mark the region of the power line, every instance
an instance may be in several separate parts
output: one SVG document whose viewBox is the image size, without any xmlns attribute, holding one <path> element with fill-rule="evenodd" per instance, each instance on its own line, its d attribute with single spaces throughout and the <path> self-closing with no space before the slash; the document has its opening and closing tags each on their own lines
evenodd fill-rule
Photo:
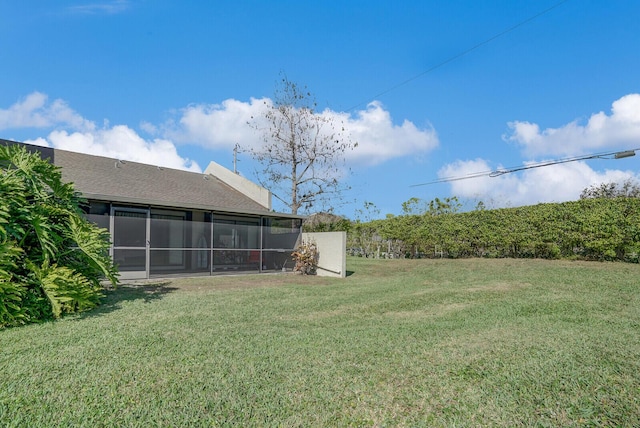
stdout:
<svg viewBox="0 0 640 428">
<path fill-rule="evenodd" d="M 640 151 L 640 148 L 623 151 L 600 153 L 573 157 L 528 164 L 523 166 L 519 166 L 506 168 L 501 168 L 496 170 L 482 171 L 454 177 L 446 177 L 435 180 L 429 182 L 412 185 L 409 187 L 415 187 L 434 184 L 450 182 L 470 179 L 484 177 L 497 177 L 502 175 L 519 171 L 537 168 L 583 160 L 598 159 L 619 159 L 634 156 L 636 151 Z"/>
<path fill-rule="evenodd" d="M 420 73 L 397 84 L 373 96 L 369 99 L 376 99 L 409 83 L 420 78 L 425 75 L 454 61 L 491 42 L 544 15 L 570 0 L 563 0 L 548 8 L 516 24 L 469 48 L 431 67 Z M 347 109 L 349 111 L 367 103 L 370 101 L 363 101 Z"/>
</svg>

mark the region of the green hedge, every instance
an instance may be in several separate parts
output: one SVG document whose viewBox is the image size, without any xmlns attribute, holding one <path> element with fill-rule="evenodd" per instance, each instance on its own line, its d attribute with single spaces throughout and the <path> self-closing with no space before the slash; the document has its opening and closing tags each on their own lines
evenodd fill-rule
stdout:
<svg viewBox="0 0 640 428">
<path fill-rule="evenodd" d="M 618 260 L 637 263 L 640 251 L 640 199 L 620 197 L 611 199 L 586 199 L 570 202 L 541 204 L 532 206 L 436 215 L 405 215 L 371 222 L 367 226 L 385 241 L 403 244 L 397 247 L 395 256 L 442 256 L 455 258 L 468 257 L 502 257 L 525 258 L 578 258 L 592 260 Z"/>
</svg>

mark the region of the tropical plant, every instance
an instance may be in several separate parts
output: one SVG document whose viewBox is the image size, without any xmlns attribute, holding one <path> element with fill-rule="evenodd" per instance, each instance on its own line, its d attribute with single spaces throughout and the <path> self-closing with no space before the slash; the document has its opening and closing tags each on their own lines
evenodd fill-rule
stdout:
<svg viewBox="0 0 640 428">
<path fill-rule="evenodd" d="M 1 145 L 0 150 L 0 327 L 11 326 L 59 317 L 63 314 L 80 311 L 96 306 L 102 294 L 101 282 L 104 278 L 116 286 L 118 273 L 108 253 L 109 245 L 108 232 L 93 225 L 83 218 L 81 207 L 84 202 L 71 183 L 63 183 L 60 169 L 48 161 L 18 145 Z"/>
</svg>

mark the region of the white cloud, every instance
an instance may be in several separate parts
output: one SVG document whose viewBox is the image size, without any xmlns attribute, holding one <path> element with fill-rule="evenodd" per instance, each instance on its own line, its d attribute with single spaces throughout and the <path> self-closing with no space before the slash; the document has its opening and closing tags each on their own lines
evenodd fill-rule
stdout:
<svg viewBox="0 0 640 428">
<path fill-rule="evenodd" d="M 86 153 L 98 156 L 102 156 L 179 169 L 201 172 L 201 169 L 197 163 L 181 157 L 177 152 L 175 145 L 171 141 L 162 139 L 146 140 L 141 137 L 132 129 L 123 125 L 118 125 L 110 128 L 89 132 L 79 132 L 69 133 L 65 131 L 52 131 L 47 138 L 52 147 L 64 150 Z M 42 139 L 38 140 L 35 144 L 42 143 Z M 31 144 L 31 141 L 24 141 Z"/>
<path fill-rule="evenodd" d="M 470 176 L 476 176 L 480 173 L 488 172 L 493 170 L 486 160 L 478 159 L 465 161 L 459 160 L 444 166 L 438 171 L 438 175 L 439 179 L 456 179 Z M 484 176 L 460 180 L 451 182 L 452 190 L 456 190 L 453 194 L 457 196 L 469 198 L 481 195 L 488 194 L 492 184 L 496 184 L 491 177 Z"/>
<path fill-rule="evenodd" d="M 328 109 L 318 113 L 330 120 L 336 125 L 344 126 L 351 140 L 358 143 L 358 147 L 352 151 L 346 152 L 347 158 L 355 162 L 371 165 L 381 163 L 390 159 L 405 156 L 418 156 L 423 155 L 434 149 L 439 143 L 437 134 L 432 127 L 421 129 L 411 122 L 406 120 L 400 125 L 394 125 L 390 113 L 384 109 L 378 101 L 368 105 L 366 110 L 358 111 L 354 117 L 346 113 L 333 111 Z M 210 148 L 232 148 L 236 143 L 245 148 L 253 148 L 263 143 L 259 132 L 247 125 L 247 121 L 252 121 L 252 117 L 260 120 L 266 106 L 270 106 L 272 102 L 268 97 L 245 102 L 229 99 L 220 104 L 208 105 L 194 105 L 183 109 L 178 120 L 165 125 L 165 136 L 181 142 L 195 143 Z M 266 122 L 260 126 L 267 127 Z"/>
<path fill-rule="evenodd" d="M 51 144 L 45 138 L 39 137 L 33 140 L 24 141 L 28 144 L 45 147 L 51 147 Z"/>
<path fill-rule="evenodd" d="M 506 141 L 520 145 L 524 155 L 531 159 L 537 156 L 575 156 L 597 152 L 625 150 L 637 147 L 640 140 L 640 94 L 629 94 L 613 102 L 610 115 L 603 112 L 593 114 L 583 126 L 576 120 L 558 128 L 549 128 L 542 130 L 538 124 L 524 121 L 517 121 L 509 123 L 512 133 L 504 137 Z M 583 161 L 576 161 L 529 169 L 516 173 L 511 173 L 493 177 L 485 176 L 478 178 L 450 182 L 452 194 L 460 197 L 478 199 L 489 202 L 489 205 L 499 207 L 529 205 L 542 202 L 559 202 L 578 199 L 582 190 L 592 185 L 609 182 L 622 182 L 628 179 L 638 180 L 640 176 L 632 171 L 606 169 L 596 171 Z M 439 173 L 440 178 L 459 177 L 475 173 L 499 170 L 501 166 L 492 167 L 488 161 L 481 159 L 458 161 L 444 166 Z M 523 166 L 541 163 L 538 161 L 524 161 Z"/>
<path fill-rule="evenodd" d="M 178 122 L 165 124 L 164 130 L 165 136 L 180 142 L 197 144 L 208 148 L 219 149 L 231 149 L 237 144 L 247 148 L 254 147 L 261 142 L 260 136 L 255 130 L 248 126 L 247 122 L 252 120 L 252 116 L 257 118 L 261 117 L 266 104 L 272 103 L 269 99 L 252 99 L 248 103 L 230 99 L 225 100 L 221 104 L 199 105 L 192 105 L 182 109 Z"/>
<path fill-rule="evenodd" d="M 129 127 L 123 125 L 111 126 L 105 119 L 103 129 L 98 129 L 93 122 L 84 118 L 69 107 L 65 101 L 59 99 L 49 102 L 47 95 L 39 92 L 34 92 L 6 109 L 0 109 L 0 130 L 25 128 L 50 129 L 48 136 L 26 141 L 26 143 L 97 155 L 130 160 L 144 163 L 200 172 L 201 169 L 198 164 L 188 159 L 183 158 L 178 154 L 175 146 L 171 141 L 164 139 L 145 140 Z"/>
<path fill-rule="evenodd" d="M 436 131 L 431 127 L 420 129 L 410 121 L 406 120 L 399 126 L 393 124 L 390 113 L 378 102 L 373 102 L 368 105 L 366 110 L 359 111 L 355 118 L 348 117 L 347 127 L 351 132 L 352 139 L 358 142 L 358 148 L 348 155 L 357 161 L 371 165 L 378 164 L 393 158 L 408 156 L 418 156 L 426 154 L 438 146 L 439 142 Z"/>
<path fill-rule="evenodd" d="M 555 156 L 571 156 L 610 149 L 615 150 L 621 147 L 626 148 L 636 147 L 640 138 L 640 94 L 631 93 L 613 102 L 610 116 L 603 112 L 599 112 L 592 115 L 585 125 L 581 125 L 577 120 L 558 128 L 549 128 L 542 130 L 538 124 L 522 121 L 515 121 L 508 124 L 512 132 L 504 138 L 521 146 L 525 155 L 530 156 L 550 155 Z"/>
<path fill-rule="evenodd" d="M 627 179 L 640 179 L 633 171 L 607 170 L 600 172 L 593 169 L 585 162 L 573 162 L 526 170 L 519 173 L 506 174 L 495 177 L 483 177 L 451 182 L 451 194 L 462 198 L 477 199 L 486 202 L 493 207 L 501 207 L 530 205 L 543 202 L 560 202 L 577 199 L 583 189 L 592 185 L 607 182 L 622 182 Z M 500 165 L 492 169 L 488 161 L 480 159 L 468 161 L 458 161 L 444 166 L 438 173 L 440 178 L 459 177 L 475 173 L 500 169 Z"/>
<path fill-rule="evenodd" d="M 85 119 L 69 107 L 65 101 L 57 99 L 49 104 L 47 95 L 39 92 L 33 92 L 23 99 L 15 103 L 7 109 L 0 109 L 0 130 L 15 128 L 37 128 L 66 127 L 76 130 L 91 130 L 95 129 L 94 123 Z"/>
<path fill-rule="evenodd" d="M 129 0 L 114 0 L 110 1 L 106 1 L 73 6 L 68 7 L 67 10 L 73 13 L 93 15 L 98 14 L 107 14 L 111 15 L 123 12 L 129 9 L 130 5 Z"/>
<path fill-rule="evenodd" d="M 142 121 L 139 126 L 140 128 L 141 129 L 147 133 L 152 135 L 157 134 L 158 130 L 157 126 L 156 126 L 151 123 L 146 121 Z"/>
<path fill-rule="evenodd" d="M 268 123 L 261 123 L 265 108 L 273 103 L 269 98 L 251 99 L 248 103 L 229 98 L 220 104 L 202 105 L 191 105 L 179 111 L 175 120 L 158 126 L 142 121 L 139 129 L 157 138 L 145 139 L 126 125 L 110 125 L 107 119 L 100 128 L 71 109 L 64 100 L 57 99 L 50 103 L 46 94 L 35 92 L 6 109 L 0 109 L 0 129 L 23 128 L 35 128 L 48 129 L 49 136 L 28 141 L 33 144 L 48 145 L 57 148 L 189 170 L 200 171 L 198 164 L 179 155 L 175 143 L 194 144 L 213 149 L 231 149 L 237 144 L 246 149 L 259 147 L 263 142 L 261 134 L 246 123 L 256 119 L 260 127 L 267 127 Z M 437 135 L 433 127 L 420 128 L 406 119 L 400 126 L 393 123 L 390 113 L 378 102 L 372 102 L 366 108 L 353 115 L 328 109 L 317 113 L 338 126 L 343 126 L 350 139 L 359 145 L 352 151 L 347 151 L 345 155 L 350 162 L 368 165 L 379 164 L 394 158 L 406 156 L 418 157 L 428 153 L 439 144 Z"/>
</svg>

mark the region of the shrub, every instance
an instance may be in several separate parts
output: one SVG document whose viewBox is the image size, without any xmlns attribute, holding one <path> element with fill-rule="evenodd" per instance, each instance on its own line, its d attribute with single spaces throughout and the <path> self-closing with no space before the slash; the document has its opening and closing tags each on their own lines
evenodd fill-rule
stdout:
<svg viewBox="0 0 640 428">
<path fill-rule="evenodd" d="M 63 183 L 60 170 L 48 161 L 18 145 L 0 146 L 0 328 L 59 317 L 64 313 L 72 313 L 96 306 L 102 294 L 101 280 L 107 278 L 113 285 L 117 285 L 117 271 L 108 253 L 109 245 L 109 233 L 93 225 L 83 218 L 80 207 L 83 202 L 71 183 Z"/>
<path fill-rule="evenodd" d="M 435 215 L 406 215 L 357 224 L 348 232 L 352 248 L 362 248 L 367 255 L 367 241 L 362 237 L 379 237 L 383 240 L 382 245 L 392 244 L 407 257 L 416 257 L 420 255 L 438 257 L 443 254 L 451 258 L 476 257 L 496 257 L 604 260 L 616 260 L 636 262 L 640 259 L 640 198 L 618 197 L 614 198 L 590 198 L 561 203 L 548 203 L 531 206 Z"/>
<path fill-rule="evenodd" d="M 304 275 L 312 275 L 316 273 L 318 262 L 318 252 L 316 243 L 312 241 L 307 242 L 303 241 L 292 254 L 292 258 L 295 260 L 294 272 L 298 272 Z"/>
</svg>

